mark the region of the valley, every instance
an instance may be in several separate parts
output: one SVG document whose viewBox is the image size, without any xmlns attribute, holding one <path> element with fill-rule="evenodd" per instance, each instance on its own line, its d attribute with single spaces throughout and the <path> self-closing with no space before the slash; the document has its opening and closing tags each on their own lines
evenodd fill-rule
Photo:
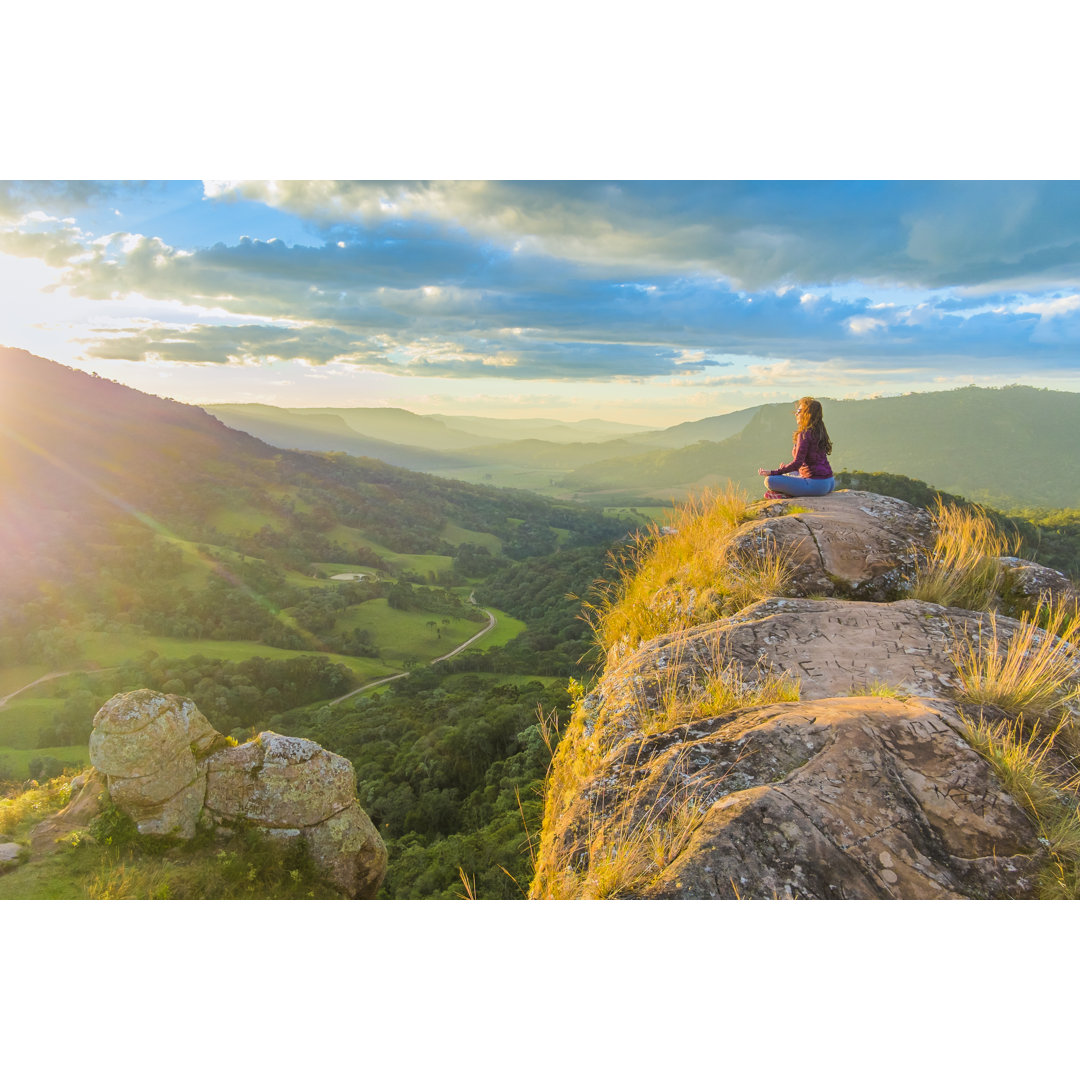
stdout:
<svg viewBox="0 0 1080 1080">
<path fill-rule="evenodd" d="M 783 450 L 791 428 L 790 407 L 772 404 L 657 432 L 604 423 L 499 422 L 477 417 L 417 416 L 398 410 L 240 410 L 253 430 L 237 431 L 204 410 L 148 395 L 12 350 L 0 350 L 7 395 L 0 404 L 3 473 L 0 477 L 0 782 L 15 791 L 84 768 L 92 716 L 112 694 L 143 687 L 192 699 L 215 728 L 241 744 L 264 729 L 311 739 L 354 764 L 359 796 L 391 854 L 383 898 L 460 896 L 463 874 L 479 898 L 521 898 L 531 876 L 531 841 L 542 820 L 540 785 L 571 710 L 570 684 L 589 685 L 600 658 L 582 608 L 598 599 L 629 536 L 665 522 L 671 504 L 699 486 L 735 480 L 754 491 L 746 473 Z M 1009 491 L 1039 496 L 1040 455 L 1060 454 L 1076 396 L 1011 388 L 827 404 L 830 429 L 867 466 L 906 460 L 915 471 L 944 452 L 960 503 L 993 482 L 985 499 L 1031 557 L 1075 575 L 1080 572 L 1080 513 L 1060 507 L 1018 511 Z M 1013 467 L 988 478 L 957 446 L 1011 400 L 1014 418 L 1042 407 L 1049 419 L 1014 446 Z M 940 490 L 881 467 L 840 472 L 841 483 L 930 506 Z M 34 878 L 42 895 L 83 896 L 86 851 L 58 853 Z M 408 436 L 410 468 L 354 452 L 380 450 L 392 458 Z M 10 875 L 0 880 L 0 897 L 27 887 Z M 956 432 L 946 432 L 938 407 L 957 417 Z M 134 847 L 133 865 L 152 865 L 154 856 Z M 269 444 L 259 432 L 299 446 Z M 898 424 L 904 438 L 879 435 Z"/>
</svg>

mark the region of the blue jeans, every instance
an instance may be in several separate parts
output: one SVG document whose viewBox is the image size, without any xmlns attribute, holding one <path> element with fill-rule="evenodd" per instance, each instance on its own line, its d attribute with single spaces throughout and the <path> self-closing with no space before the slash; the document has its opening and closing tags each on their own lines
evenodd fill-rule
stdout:
<svg viewBox="0 0 1080 1080">
<path fill-rule="evenodd" d="M 823 496 L 832 492 L 835 487 L 835 477 L 817 479 L 803 478 L 796 475 L 776 475 L 765 477 L 765 486 L 770 490 L 792 496 Z"/>
</svg>

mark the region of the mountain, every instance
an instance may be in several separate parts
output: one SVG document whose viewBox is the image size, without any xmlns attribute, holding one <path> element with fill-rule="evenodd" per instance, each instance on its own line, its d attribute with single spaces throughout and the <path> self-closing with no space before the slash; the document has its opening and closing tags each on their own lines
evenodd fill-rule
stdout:
<svg viewBox="0 0 1080 1080">
<path fill-rule="evenodd" d="M 508 419 L 430 414 L 430 418 L 439 420 L 451 428 L 501 442 L 513 440 L 535 439 L 550 442 L 598 442 L 650 432 L 650 428 L 597 418 L 574 421 L 563 421 L 547 418 L 512 418 Z"/>
<path fill-rule="evenodd" d="M 1001 506 L 1035 505 L 1062 507 L 1080 505 L 1080 473 L 1068 466 L 1076 460 L 1076 431 L 1080 429 L 1080 394 L 1012 386 L 999 389 L 968 388 L 857 401 L 823 399 L 825 421 L 835 447 L 831 459 L 835 470 L 885 471 L 913 476 L 940 489 Z M 759 486 L 758 467 L 772 468 L 790 459 L 793 404 L 762 405 L 741 431 L 720 442 L 702 442 L 678 449 L 658 451 L 582 467 L 563 477 L 563 486 L 585 492 L 618 492 L 626 500 L 636 495 L 666 496 L 729 479 L 754 490 Z"/>
<path fill-rule="evenodd" d="M 347 414 L 385 411 L 367 410 L 294 409 L 255 404 L 205 406 L 206 411 L 234 429 L 244 431 L 274 446 L 286 449 L 344 452 L 355 456 L 372 457 L 400 467 L 429 472 L 458 467 L 472 462 L 429 447 L 431 442 L 455 443 L 454 435 L 448 431 L 446 439 L 439 440 L 429 430 L 397 429 L 402 436 L 415 435 L 420 440 L 411 446 L 364 435 L 362 427 L 353 426 L 363 422 L 361 417 L 350 424 Z M 385 430 L 388 425 L 375 423 L 376 428 Z"/>
<path fill-rule="evenodd" d="M 371 551 L 356 559 L 355 546 L 375 543 L 396 552 L 452 554 L 466 533 L 481 533 L 537 555 L 557 529 L 569 530 L 571 542 L 599 542 L 617 535 L 620 527 L 591 510 L 511 490 L 479 487 L 398 468 L 370 458 L 279 450 L 245 432 L 234 430 L 200 408 L 149 395 L 15 349 L 0 349 L 0 380 L 6 390 L 0 402 L 0 544 L 4 549 L 0 586 L 24 591 L 92 573 L 98 557 L 124 558 L 117 530 L 204 544 L 224 545 L 260 558 L 275 550 L 282 563 L 300 569 L 312 561 L 370 563 Z"/>
<path fill-rule="evenodd" d="M 721 441 L 743 430 L 762 406 L 755 406 L 725 414 L 682 423 L 662 430 L 647 432 L 628 437 L 626 441 L 632 444 L 675 449 L 688 446 L 701 441 Z"/>
</svg>

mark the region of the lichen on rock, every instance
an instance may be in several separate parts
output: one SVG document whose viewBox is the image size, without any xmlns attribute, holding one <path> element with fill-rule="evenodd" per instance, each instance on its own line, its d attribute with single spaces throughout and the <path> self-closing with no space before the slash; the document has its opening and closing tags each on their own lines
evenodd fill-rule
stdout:
<svg viewBox="0 0 1080 1080">
<path fill-rule="evenodd" d="M 191 839 L 200 820 L 225 826 L 240 825 L 261 830 L 268 838 L 285 844 L 304 840 L 312 859 L 347 897 L 374 898 L 386 871 L 386 850 L 378 833 L 357 801 L 355 775 L 351 762 L 308 740 L 265 731 L 249 743 L 231 747 L 190 701 L 148 690 L 137 690 L 112 697 L 96 715 L 90 745 L 91 760 L 115 805 L 134 820 L 140 833 Z M 78 803 L 88 805 L 89 783 L 80 794 Z"/>
</svg>

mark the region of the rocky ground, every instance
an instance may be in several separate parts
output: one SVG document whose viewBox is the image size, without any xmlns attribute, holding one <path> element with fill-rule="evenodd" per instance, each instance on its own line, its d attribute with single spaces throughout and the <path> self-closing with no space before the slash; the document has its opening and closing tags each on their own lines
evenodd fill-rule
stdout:
<svg viewBox="0 0 1080 1080">
<path fill-rule="evenodd" d="M 794 570 L 788 596 L 767 599 L 726 618 L 645 643 L 627 655 L 612 654 L 600 684 L 580 704 L 573 731 L 556 760 L 533 896 L 624 895 L 652 898 L 1017 898 L 1031 896 L 1046 855 L 1027 816 L 1003 789 L 990 765 L 968 744 L 952 654 L 955 647 L 987 630 L 989 615 L 899 598 L 933 535 L 929 515 L 894 499 L 857 491 L 803 501 L 804 512 L 773 504 L 735 536 L 733 551 L 778 544 Z M 798 683 L 798 699 L 702 714 L 702 688 L 723 678 L 749 688 L 780 676 Z M 644 843 L 649 871 L 611 867 Z M 1015 562 L 1026 583 L 1055 573 Z M 998 614 L 998 630 L 1006 639 L 1020 624 Z M 622 886 L 597 886 L 604 873 Z"/>
</svg>

